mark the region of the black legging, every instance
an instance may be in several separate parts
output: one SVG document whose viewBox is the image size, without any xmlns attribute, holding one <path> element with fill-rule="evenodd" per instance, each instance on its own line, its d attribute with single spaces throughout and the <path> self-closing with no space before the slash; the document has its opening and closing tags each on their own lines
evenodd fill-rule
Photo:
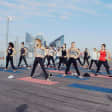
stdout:
<svg viewBox="0 0 112 112">
<path fill-rule="evenodd" d="M 47 68 L 50 64 L 50 62 L 51 60 L 55 68 L 55 62 L 53 56 L 48 56 L 48 61 Z"/>
<path fill-rule="evenodd" d="M 67 67 L 65 71 L 65 74 L 67 74 L 70 69 L 72 62 L 73 64 L 75 69 L 78 75 L 80 76 L 80 73 L 78 68 L 76 59 L 72 58 L 70 58 L 67 63 Z"/>
<path fill-rule="evenodd" d="M 81 58 L 77 58 L 77 61 L 81 64 L 79 65 L 83 65 L 80 59 Z"/>
<path fill-rule="evenodd" d="M 84 57 L 84 60 L 83 65 L 85 65 L 86 61 L 89 67 L 89 58 L 88 57 Z"/>
<path fill-rule="evenodd" d="M 23 60 L 28 68 L 27 60 L 26 62 L 26 57 L 24 56 L 20 56 L 19 63 L 18 62 L 18 67 L 19 67 L 22 61 Z"/>
<path fill-rule="evenodd" d="M 94 62 L 97 68 L 98 62 L 97 60 L 93 60 L 92 58 L 89 68 L 90 70 L 93 64 Z"/>
<path fill-rule="evenodd" d="M 59 62 L 58 68 L 59 70 L 62 63 L 64 64 L 67 64 L 67 58 L 65 57 L 60 57 L 59 60 Z"/>
<path fill-rule="evenodd" d="M 33 68 L 31 74 L 31 78 L 35 72 L 36 67 L 39 63 L 44 73 L 45 77 L 46 80 L 48 77 L 49 76 L 44 67 L 43 60 L 42 58 L 38 57 L 36 57 L 34 61 Z"/>
<path fill-rule="evenodd" d="M 110 74 L 109 68 L 110 68 L 108 64 L 108 61 L 98 61 L 98 65 L 96 73 L 98 73 L 100 71 L 101 65 L 105 65 L 104 66 L 106 70 L 107 74 Z"/>
<path fill-rule="evenodd" d="M 45 64 L 46 58 L 48 63 L 48 57 L 50 56 L 46 55 L 43 60 L 43 64 L 44 62 Z"/>
<path fill-rule="evenodd" d="M 15 69 L 13 62 L 13 56 L 7 56 L 6 59 L 6 70 L 8 67 L 10 61 L 10 63 L 12 68 Z"/>
</svg>

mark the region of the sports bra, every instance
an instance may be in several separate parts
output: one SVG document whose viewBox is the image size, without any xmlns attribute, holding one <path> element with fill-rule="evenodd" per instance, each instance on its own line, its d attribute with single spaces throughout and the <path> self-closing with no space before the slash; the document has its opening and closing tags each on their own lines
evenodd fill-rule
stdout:
<svg viewBox="0 0 112 112">
<path fill-rule="evenodd" d="M 37 48 L 36 51 L 37 54 L 40 55 L 44 56 L 45 53 L 43 49 L 39 48 Z"/>
<path fill-rule="evenodd" d="M 50 56 L 54 55 L 54 50 L 49 50 L 49 55 L 52 55 Z"/>
<path fill-rule="evenodd" d="M 70 52 L 70 56 L 71 55 L 77 56 L 78 54 L 78 52 L 73 50 L 70 50 L 69 54 Z"/>
</svg>

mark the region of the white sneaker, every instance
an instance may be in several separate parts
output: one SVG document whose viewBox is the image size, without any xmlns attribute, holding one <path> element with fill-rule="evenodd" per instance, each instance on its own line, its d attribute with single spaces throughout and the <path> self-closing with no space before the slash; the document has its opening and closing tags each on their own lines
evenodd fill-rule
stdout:
<svg viewBox="0 0 112 112">
<path fill-rule="evenodd" d="M 84 76 L 79 76 L 80 79 L 84 78 L 82 77 Z"/>
<path fill-rule="evenodd" d="M 72 76 L 76 76 L 77 78 L 78 74 L 76 73 L 72 73 Z"/>
<path fill-rule="evenodd" d="M 12 75 L 10 75 L 9 77 L 8 75 L 8 79 L 12 79 L 16 78 Z"/>
<path fill-rule="evenodd" d="M 48 78 L 45 80 L 50 81 L 50 79 Z"/>
</svg>

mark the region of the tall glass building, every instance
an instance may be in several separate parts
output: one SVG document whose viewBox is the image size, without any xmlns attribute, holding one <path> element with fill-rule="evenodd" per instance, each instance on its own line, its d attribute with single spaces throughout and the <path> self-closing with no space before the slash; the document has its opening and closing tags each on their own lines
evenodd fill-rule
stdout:
<svg viewBox="0 0 112 112">
<path fill-rule="evenodd" d="M 62 35 L 50 43 L 50 46 L 56 47 L 59 48 L 57 47 L 62 47 L 64 43 L 64 35 Z"/>
</svg>

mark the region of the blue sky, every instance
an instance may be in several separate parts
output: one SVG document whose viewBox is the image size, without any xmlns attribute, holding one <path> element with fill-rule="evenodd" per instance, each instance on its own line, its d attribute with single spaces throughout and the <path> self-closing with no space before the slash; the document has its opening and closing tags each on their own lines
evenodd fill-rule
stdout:
<svg viewBox="0 0 112 112">
<path fill-rule="evenodd" d="M 74 41 L 77 43 L 77 47 L 82 48 L 83 48 L 87 47 L 91 49 L 91 48 L 95 47 L 99 48 L 101 43 L 106 43 L 108 48 L 112 48 L 112 0 L 0 0 L 0 45 L 1 43 L 0 49 L 2 49 L 5 45 L 6 21 L 6 17 L 9 16 L 15 16 L 14 20 L 10 23 L 9 41 L 14 41 L 16 37 L 19 37 L 19 41 L 23 41 L 25 36 L 25 32 L 29 32 L 30 33 L 34 36 L 39 33 L 42 33 L 47 41 L 49 42 L 59 36 L 63 34 L 65 35 L 65 43 L 66 41 L 69 46 L 69 42 Z"/>
</svg>

